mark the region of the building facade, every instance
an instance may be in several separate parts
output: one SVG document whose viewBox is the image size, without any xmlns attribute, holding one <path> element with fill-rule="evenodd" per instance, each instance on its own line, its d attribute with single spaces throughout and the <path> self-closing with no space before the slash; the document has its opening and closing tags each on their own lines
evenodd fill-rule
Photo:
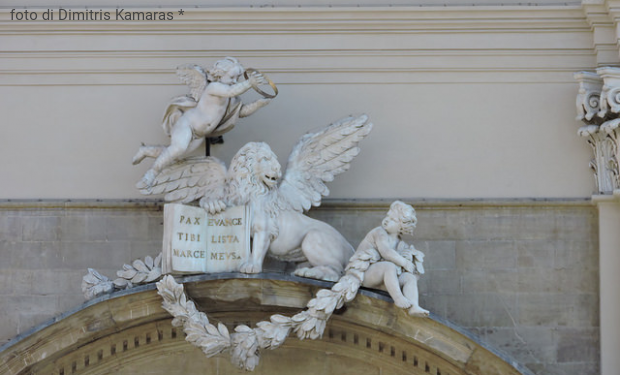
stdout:
<svg viewBox="0 0 620 375">
<path fill-rule="evenodd" d="M 0 301 L 0 339 L 5 352 L 16 346 L 13 336 L 29 337 L 34 328 L 67 311 L 79 309 L 83 301 L 79 285 L 89 266 L 112 278 L 123 264 L 161 251 L 162 201 L 144 198 L 134 186 L 148 166 L 131 166 L 131 158 L 141 143 L 168 143 L 159 125 L 168 99 L 188 91 L 173 73 L 178 64 L 195 63 L 206 66 L 225 56 L 236 56 L 244 65 L 267 73 L 276 84 L 280 93 L 267 107 L 238 123 L 210 153 L 228 163 L 237 150 L 248 141 L 267 141 L 283 164 L 298 137 L 346 116 L 366 113 L 375 125 L 349 171 L 330 183 L 331 196 L 309 215 L 331 223 L 355 246 L 372 227 L 378 226 L 392 199 L 402 199 L 416 207 L 419 223 L 411 242 L 426 255 L 426 274 L 421 280 L 421 303 L 437 317 L 448 320 L 509 355 L 534 374 L 616 374 L 618 366 L 620 298 L 616 297 L 620 212 L 617 190 L 617 144 L 613 127 L 617 67 L 620 62 L 618 39 L 619 2 L 609 1 L 522 3 L 516 1 L 469 3 L 456 0 L 430 4 L 418 1 L 391 4 L 368 1 L 313 2 L 288 0 L 258 4 L 242 0 L 162 3 L 134 0 L 120 8 L 113 3 L 70 0 L 60 4 L 33 0 L 0 8 L 0 92 L 3 121 L 0 153 L 4 178 L 0 188 Z M 283 274 L 287 266 L 273 261 L 267 270 Z M 156 13 L 166 13 L 166 20 L 147 20 Z"/>
</svg>

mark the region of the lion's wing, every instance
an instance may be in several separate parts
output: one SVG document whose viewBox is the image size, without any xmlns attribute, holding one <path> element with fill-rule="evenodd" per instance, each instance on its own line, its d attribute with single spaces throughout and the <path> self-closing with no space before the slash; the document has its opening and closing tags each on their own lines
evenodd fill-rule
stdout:
<svg viewBox="0 0 620 375">
<path fill-rule="evenodd" d="M 198 157 L 185 159 L 166 168 L 156 176 L 151 190 L 150 191 L 143 185 L 138 186 L 141 193 L 147 195 L 165 194 L 164 198 L 166 202 L 185 203 L 190 203 L 204 197 L 215 200 L 223 200 L 225 197 L 225 185 L 226 167 L 222 162 L 213 157 Z"/>
<path fill-rule="evenodd" d="M 203 68 L 197 65 L 193 64 L 186 64 L 177 67 L 176 73 L 182 82 L 188 85 L 190 89 L 190 95 L 195 101 L 199 100 L 207 85 L 208 84 L 207 75 Z"/>
<path fill-rule="evenodd" d="M 348 117 L 328 126 L 319 132 L 304 135 L 295 146 L 289 157 L 287 171 L 279 189 L 280 199 L 291 208 L 300 212 L 307 210 L 312 206 L 319 206 L 322 196 L 326 196 L 330 193 L 324 182 L 332 181 L 335 176 L 349 169 L 350 163 L 360 150 L 357 146 L 362 139 L 368 135 L 372 128 L 372 125 L 365 114 L 359 117 Z"/>
</svg>

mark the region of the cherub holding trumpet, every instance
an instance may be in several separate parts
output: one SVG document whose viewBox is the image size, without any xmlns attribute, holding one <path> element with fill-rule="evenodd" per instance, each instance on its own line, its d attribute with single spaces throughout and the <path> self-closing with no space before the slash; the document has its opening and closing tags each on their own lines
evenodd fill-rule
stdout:
<svg viewBox="0 0 620 375">
<path fill-rule="evenodd" d="M 152 165 L 137 186 L 150 189 L 157 175 L 165 168 L 178 161 L 201 145 L 207 137 L 217 137 L 232 129 L 239 118 L 247 117 L 266 105 L 277 95 L 277 88 L 268 78 L 256 70 L 250 69 L 246 71 L 236 58 L 228 57 L 216 62 L 211 69 L 206 71 L 198 65 L 189 64 L 177 67 L 177 76 L 190 87 L 190 94 L 173 98 L 170 102 L 163 118 L 163 129 L 170 138 L 170 145 L 142 145 L 133 159 L 133 164 L 137 164 L 148 157 L 156 159 Z M 253 88 L 265 97 L 244 105 L 238 96 L 249 90 Z M 259 89 L 258 85 L 269 84 L 275 92 L 272 96 Z M 239 82 L 241 75 L 245 76 L 246 80 Z"/>
</svg>

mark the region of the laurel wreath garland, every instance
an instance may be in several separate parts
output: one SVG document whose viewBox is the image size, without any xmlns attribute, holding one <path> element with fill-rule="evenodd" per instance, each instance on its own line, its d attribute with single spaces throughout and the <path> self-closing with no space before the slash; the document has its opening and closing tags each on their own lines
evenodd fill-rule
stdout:
<svg viewBox="0 0 620 375">
<path fill-rule="evenodd" d="M 104 294 L 108 294 L 118 290 L 129 289 L 137 285 L 147 284 L 155 281 L 161 278 L 162 274 L 161 264 L 162 258 L 162 252 L 154 258 L 147 256 L 144 260 L 138 259 L 134 260 L 131 264 L 124 264 L 122 269 L 117 271 L 117 278 L 113 280 L 101 274 L 96 269 L 88 268 L 88 273 L 82 278 L 82 291 L 86 300 L 89 300 Z"/>
<path fill-rule="evenodd" d="M 335 310 L 354 299 L 364 279 L 364 274 L 371 264 L 377 262 L 381 257 L 375 249 L 368 249 L 349 263 L 343 276 L 331 288 L 318 291 L 317 295 L 307 303 L 307 309 L 291 317 L 275 314 L 271 316 L 269 321 L 258 322 L 255 329 L 244 325 L 237 325 L 232 334 L 223 323 L 212 324 L 205 313 L 198 310 L 195 305 L 185 294 L 183 285 L 177 283 L 169 274 L 157 283 L 158 294 L 163 298 L 162 307 L 173 316 L 172 325 L 176 327 L 183 327 L 188 342 L 200 348 L 208 358 L 229 350 L 233 364 L 250 372 L 258 365 L 261 350 L 275 349 L 283 344 L 292 330 L 299 339 L 318 339 L 323 335 L 327 322 Z"/>
</svg>

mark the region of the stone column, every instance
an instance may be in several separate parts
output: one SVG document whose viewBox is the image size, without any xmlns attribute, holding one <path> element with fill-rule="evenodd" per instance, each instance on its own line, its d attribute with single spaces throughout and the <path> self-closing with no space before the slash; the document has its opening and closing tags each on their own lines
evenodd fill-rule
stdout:
<svg viewBox="0 0 620 375">
<path fill-rule="evenodd" d="M 586 124 L 577 131 L 592 146 L 593 158 L 590 163 L 598 190 L 598 195 L 593 195 L 592 200 L 598 207 L 599 219 L 600 293 L 601 375 L 616 375 L 620 366 L 620 294 L 618 290 L 620 283 L 620 209 L 619 148 L 618 127 L 620 123 L 620 68 L 602 67 L 595 73 L 582 72 L 574 75 L 580 85 L 577 101 L 577 119 Z"/>
</svg>

